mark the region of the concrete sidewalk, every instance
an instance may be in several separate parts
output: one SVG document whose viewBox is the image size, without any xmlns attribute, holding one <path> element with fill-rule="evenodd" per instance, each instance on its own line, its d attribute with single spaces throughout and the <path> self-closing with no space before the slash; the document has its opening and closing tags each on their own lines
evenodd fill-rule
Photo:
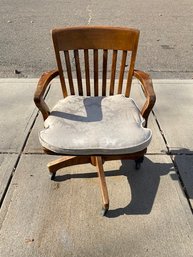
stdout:
<svg viewBox="0 0 193 257">
<path fill-rule="evenodd" d="M 193 103 L 193 80 L 154 80 L 154 86 L 157 97 L 157 102 L 149 120 L 149 126 L 153 132 L 153 138 L 144 162 L 140 170 L 135 171 L 133 161 L 113 161 L 105 164 L 105 168 L 110 200 L 110 209 L 106 217 L 100 217 L 101 198 L 94 166 L 88 165 L 82 165 L 59 170 L 56 181 L 49 181 L 46 163 L 56 157 L 43 154 L 38 139 L 38 132 L 43 126 L 43 122 L 32 100 L 38 79 L 0 79 L 0 122 L 0 187 L 1 211 L 0 221 L 1 227 L 0 256 L 4 257 L 11 256 L 17 257 L 32 256 L 40 257 L 71 256 L 91 257 L 100 256 L 118 257 L 131 256 L 161 256 L 176 257 L 193 256 Z M 54 80 L 46 98 L 47 102 L 52 106 L 61 97 L 58 80 Z M 143 99 L 138 83 L 134 81 L 133 98 L 139 99 L 138 106 L 142 104 Z"/>
</svg>

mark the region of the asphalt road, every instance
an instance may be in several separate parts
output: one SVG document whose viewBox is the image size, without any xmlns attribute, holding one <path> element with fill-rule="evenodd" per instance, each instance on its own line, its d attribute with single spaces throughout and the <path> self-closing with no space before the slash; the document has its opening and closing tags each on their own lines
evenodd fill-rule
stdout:
<svg viewBox="0 0 193 257">
<path fill-rule="evenodd" d="M 191 79 L 193 76 L 193 4 L 192 0 L 137 0 L 133 1 L 127 0 L 89 0 L 70 1 L 58 0 L 0 0 L 0 77 L 39 77 L 42 72 L 51 69 L 55 68 L 55 59 L 52 47 L 52 43 L 50 34 L 50 30 L 55 27 L 79 25 L 104 25 L 125 26 L 138 28 L 141 32 L 136 67 L 149 72 L 153 78 L 174 78 Z M 14 70 L 18 70 L 21 74 L 15 74 Z"/>
</svg>

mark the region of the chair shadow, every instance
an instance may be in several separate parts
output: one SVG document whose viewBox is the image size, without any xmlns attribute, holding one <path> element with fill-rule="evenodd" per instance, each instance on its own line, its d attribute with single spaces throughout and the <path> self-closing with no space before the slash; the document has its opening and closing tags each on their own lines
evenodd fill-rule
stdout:
<svg viewBox="0 0 193 257">
<path fill-rule="evenodd" d="M 146 215 L 150 213 L 152 209 L 153 205 L 158 189 L 160 181 L 160 177 L 166 175 L 170 172 L 175 170 L 172 163 L 153 163 L 149 158 L 145 157 L 144 161 L 140 169 L 141 170 L 135 170 L 134 165 L 132 161 L 122 161 L 122 166 L 120 167 L 120 171 L 121 175 L 126 176 L 131 193 L 131 201 L 125 207 L 112 210 L 111 209 L 108 211 L 106 216 L 110 218 L 115 218 L 122 215 Z"/>
<path fill-rule="evenodd" d="M 113 210 L 111 209 L 107 212 L 106 217 L 111 218 L 115 218 L 122 215 L 146 215 L 151 212 L 154 201 L 159 185 L 160 181 L 160 177 L 165 175 L 174 170 L 172 163 L 154 163 L 149 159 L 146 156 L 142 165 L 141 166 L 140 170 L 135 170 L 134 161 L 128 160 L 124 160 L 121 165 L 120 170 L 106 171 L 105 174 L 106 177 L 111 176 L 125 176 L 127 179 L 131 194 L 131 201 L 126 206 L 122 208 L 118 208 Z M 59 176 L 56 176 L 55 181 L 58 182 L 64 181 L 69 179 L 88 178 L 92 178 L 97 177 L 97 173 L 93 172 L 91 173 L 71 174 L 67 174 Z"/>
</svg>

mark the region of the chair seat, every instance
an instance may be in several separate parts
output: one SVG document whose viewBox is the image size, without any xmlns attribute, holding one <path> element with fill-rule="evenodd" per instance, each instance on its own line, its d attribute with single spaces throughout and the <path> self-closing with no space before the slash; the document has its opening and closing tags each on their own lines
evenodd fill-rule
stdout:
<svg viewBox="0 0 193 257">
<path fill-rule="evenodd" d="M 128 98 L 123 95 L 116 95 L 112 96 L 100 97 L 69 96 L 61 100 L 57 103 L 44 123 L 44 129 L 40 132 L 39 139 L 42 146 L 56 153 L 70 155 L 100 155 L 123 154 L 135 153 L 144 149 L 148 146 L 151 140 L 152 134 L 151 130 L 143 127 L 145 122 L 137 106 L 132 98 Z"/>
</svg>

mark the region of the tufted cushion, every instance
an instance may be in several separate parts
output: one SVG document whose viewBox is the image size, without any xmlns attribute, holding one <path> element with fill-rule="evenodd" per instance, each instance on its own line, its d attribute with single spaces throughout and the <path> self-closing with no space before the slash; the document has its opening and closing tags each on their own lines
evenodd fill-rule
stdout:
<svg viewBox="0 0 193 257">
<path fill-rule="evenodd" d="M 85 155 L 122 154 L 133 153 L 145 149 L 150 142 L 152 135 L 151 130 L 143 127 L 144 121 L 133 99 L 120 95 L 114 95 L 116 96 L 98 97 L 69 96 L 61 100 L 56 104 L 51 113 L 44 123 L 45 129 L 40 132 L 39 138 L 42 146 L 54 152 L 63 154 L 78 155 Z"/>
</svg>

